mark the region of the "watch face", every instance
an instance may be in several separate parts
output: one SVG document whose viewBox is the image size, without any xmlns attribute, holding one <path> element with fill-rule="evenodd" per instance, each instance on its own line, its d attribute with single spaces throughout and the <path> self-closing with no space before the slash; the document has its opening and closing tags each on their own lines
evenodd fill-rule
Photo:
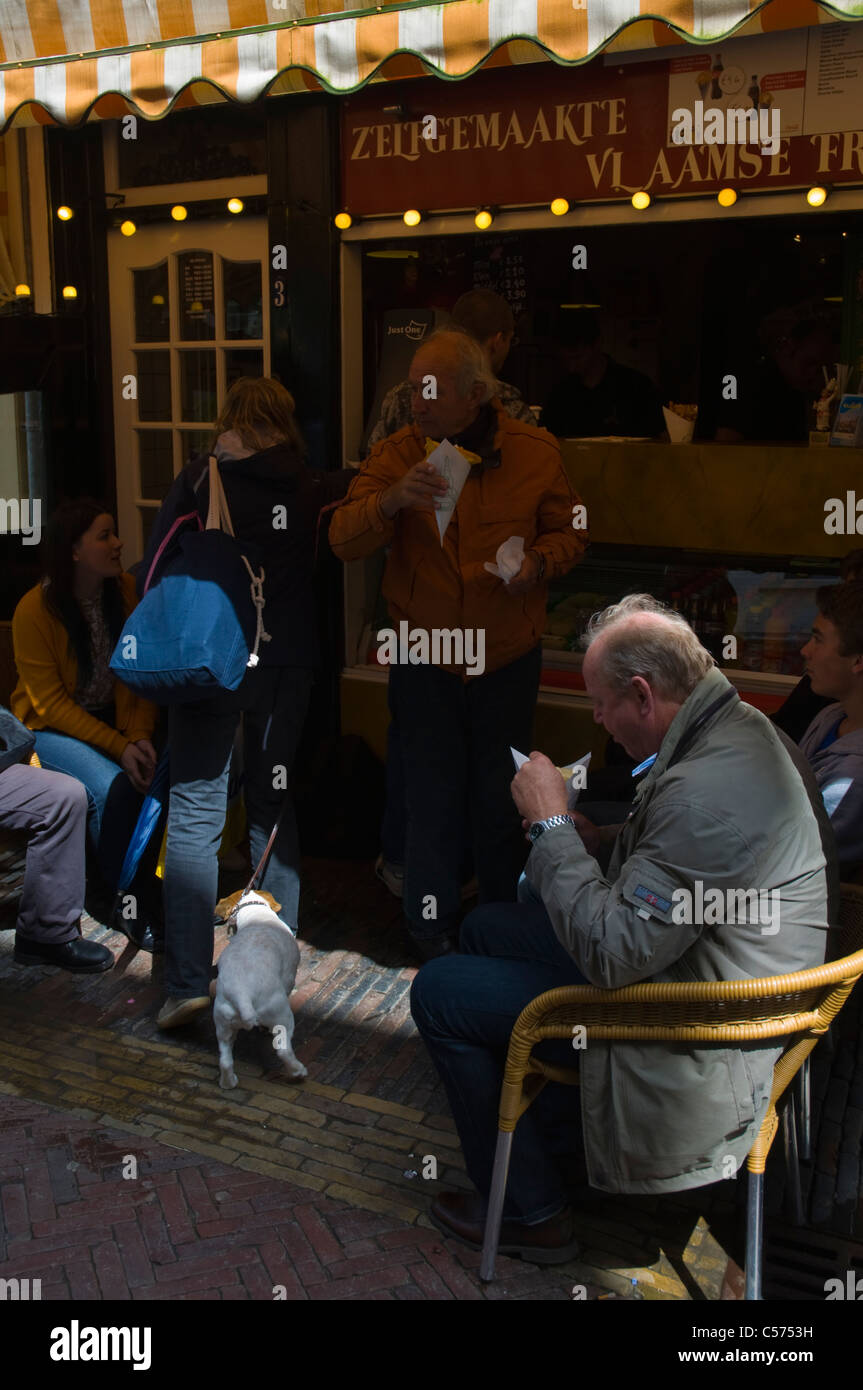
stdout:
<svg viewBox="0 0 863 1390">
<path fill-rule="evenodd" d="M 534 842 L 544 833 L 545 827 L 542 822 L 536 822 L 529 828 L 529 836 L 532 842 Z"/>
</svg>

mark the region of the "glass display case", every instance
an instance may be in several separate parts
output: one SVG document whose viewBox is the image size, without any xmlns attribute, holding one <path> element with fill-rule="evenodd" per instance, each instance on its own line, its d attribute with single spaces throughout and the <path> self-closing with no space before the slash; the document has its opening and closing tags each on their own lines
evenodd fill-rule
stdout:
<svg viewBox="0 0 863 1390">
<path fill-rule="evenodd" d="M 736 556 L 645 548 L 634 555 L 631 547 L 592 544 L 585 559 L 566 576 L 550 584 L 547 625 L 543 639 L 545 684 L 556 684 L 554 672 L 561 671 L 561 685 L 568 685 L 563 673 L 580 668 L 581 637 L 592 614 L 634 592 L 648 592 L 683 615 L 721 667 L 737 672 L 762 673 L 798 678 L 802 672 L 800 649 L 807 639 L 816 611 L 815 593 L 820 586 L 838 582 L 838 561 L 821 558 L 748 554 Z"/>
</svg>

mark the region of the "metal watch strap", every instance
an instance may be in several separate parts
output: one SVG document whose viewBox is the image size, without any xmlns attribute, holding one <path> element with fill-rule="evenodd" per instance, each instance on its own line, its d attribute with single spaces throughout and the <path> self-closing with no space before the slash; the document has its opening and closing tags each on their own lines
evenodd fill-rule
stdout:
<svg viewBox="0 0 863 1390">
<path fill-rule="evenodd" d="M 534 844 L 546 831 L 568 823 L 574 827 L 574 822 L 572 818 L 569 814 L 558 814 L 544 820 L 535 822 L 529 827 L 529 837 Z"/>
</svg>

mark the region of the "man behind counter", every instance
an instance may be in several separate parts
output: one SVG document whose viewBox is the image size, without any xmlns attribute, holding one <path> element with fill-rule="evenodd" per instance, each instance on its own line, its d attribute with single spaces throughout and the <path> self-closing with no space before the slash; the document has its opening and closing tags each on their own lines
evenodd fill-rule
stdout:
<svg viewBox="0 0 863 1390">
<path fill-rule="evenodd" d="M 764 327 L 763 336 L 769 345 L 765 357 L 751 369 L 740 373 L 736 399 L 723 402 L 718 415 L 715 439 L 719 443 L 764 442 L 807 443 L 810 407 L 819 395 L 824 384 L 824 367 L 832 371 L 836 350 L 829 324 L 815 316 L 788 325 L 775 318 Z"/>
<path fill-rule="evenodd" d="M 541 425 L 558 437 L 624 436 L 651 437 L 662 434 L 664 423 L 659 392 L 645 374 L 617 362 L 601 350 L 598 318 L 591 312 L 580 311 L 566 316 L 563 333 L 563 354 L 569 373 L 552 389 L 542 414 Z"/>
</svg>

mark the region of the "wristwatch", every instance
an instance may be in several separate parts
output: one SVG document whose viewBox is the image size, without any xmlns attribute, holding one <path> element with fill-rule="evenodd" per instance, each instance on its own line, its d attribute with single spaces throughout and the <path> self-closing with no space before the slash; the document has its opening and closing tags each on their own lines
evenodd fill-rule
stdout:
<svg viewBox="0 0 863 1390">
<path fill-rule="evenodd" d="M 574 822 L 572 818 L 569 814 L 558 814 L 544 820 L 532 823 L 528 832 L 531 842 L 535 843 L 539 837 L 547 831 L 564 824 L 568 824 L 574 827 Z"/>
</svg>

